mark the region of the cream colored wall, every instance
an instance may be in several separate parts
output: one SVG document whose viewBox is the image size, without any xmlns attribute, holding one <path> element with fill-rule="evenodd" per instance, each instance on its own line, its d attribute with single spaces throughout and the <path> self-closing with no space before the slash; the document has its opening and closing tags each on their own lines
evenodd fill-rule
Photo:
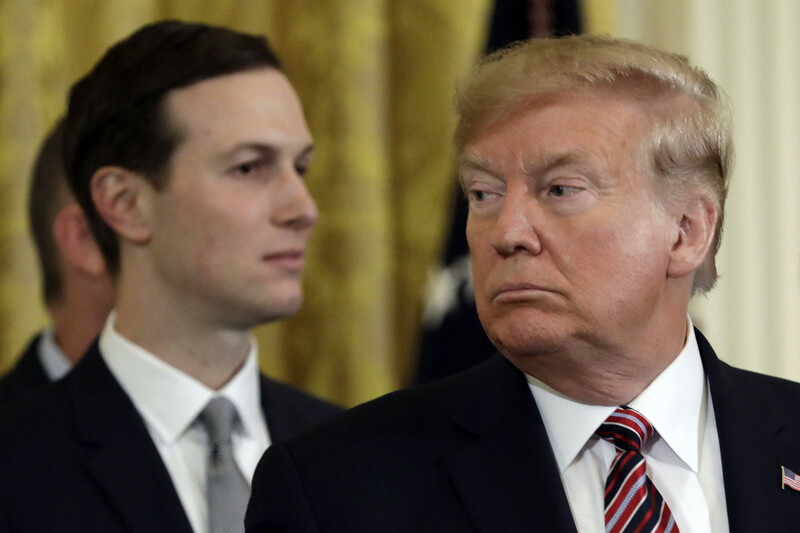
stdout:
<svg viewBox="0 0 800 533">
<path fill-rule="evenodd" d="M 722 359 L 738 366 L 800 381 L 800 213 L 797 207 L 800 202 L 800 3 L 795 0 L 588 0 L 586 4 L 591 30 L 639 40 L 687 55 L 709 72 L 730 96 L 734 116 L 736 160 L 726 211 L 726 223 L 718 263 L 721 280 L 707 298 L 694 299 L 690 313 L 709 338 Z"/>
</svg>

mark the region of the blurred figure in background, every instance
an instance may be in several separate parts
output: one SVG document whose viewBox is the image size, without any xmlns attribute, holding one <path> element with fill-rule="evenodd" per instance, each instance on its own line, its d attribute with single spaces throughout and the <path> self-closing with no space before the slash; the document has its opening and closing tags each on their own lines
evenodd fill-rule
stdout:
<svg viewBox="0 0 800 533">
<path fill-rule="evenodd" d="M 69 188 L 62 161 L 62 152 L 64 125 L 61 119 L 49 133 L 42 144 L 34 165 L 28 200 L 29 224 L 38 259 L 41 274 L 44 302 L 52 324 L 33 338 L 12 370 L 0 379 L 0 404 L 63 377 L 80 358 L 100 332 L 113 305 L 113 285 L 105 266 L 105 262 L 94 239 L 83 211 L 74 198 Z"/>
</svg>

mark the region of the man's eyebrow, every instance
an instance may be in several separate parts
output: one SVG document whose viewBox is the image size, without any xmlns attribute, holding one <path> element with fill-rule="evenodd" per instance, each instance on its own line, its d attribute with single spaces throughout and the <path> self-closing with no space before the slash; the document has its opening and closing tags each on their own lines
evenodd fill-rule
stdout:
<svg viewBox="0 0 800 533">
<path fill-rule="evenodd" d="M 557 168 L 563 167 L 579 163 L 586 158 L 578 151 L 572 150 L 570 151 L 533 157 L 531 161 L 522 161 L 521 166 L 525 174 L 529 176 L 540 174 L 544 174 Z"/>
<path fill-rule="evenodd" d="M 563 166 L 579 163 L 585 159 L 585 155 L 578 150 L 572 150 L 560 153 L 535 155 L 527 161 L 521 160 L 520 165 L 527 174 L 529 171 L 544 172 Z M 461 156 L 459 160 L 459 166 L 477 169 L 492 173 L 493 169 L 490 162 L 477 154 L 472 153 L 468 153 Z"/>
<path fill-rule="evenodd" d="M 468 153 L 464 154 L 460 157 L 458 162 L 460 167 L 467 167 L 491 173 L 491 164 L 486 160 L 478 155 L 474 153 Z"/>
<path fill-rule="evenodd" d="M 491 164 L 485 159 L 474 153 L 461 154 L 456 167 L 458 184 L 465 196 L 467 195 L 467 191 L 463 171 L 469 169 L 481 171 L 490 175 L 494 175 Z"/>
<path fill-rule="evenodd" d="M 305 148 L 298 154 L 297 158 L 310 157 L 313 153 L 315 148 L 313 144 L 310 144 Z"/>
<path fill-rule="evenodd" d="M 221 157 L 225 158 L 230 157 L 239 152 L 248 150 L 260 152 L 262 155 L 273 156 L 280 151 L 275 145 L 266 143 L 256 142 L 246 142 L 244 143 L 238 144 L 223 153 Z M 297 154 L 296 158 L 301 158 L 310 156 L 314 150 L 314 144 L 310 144 L 305 147 Z"/>
</svg>

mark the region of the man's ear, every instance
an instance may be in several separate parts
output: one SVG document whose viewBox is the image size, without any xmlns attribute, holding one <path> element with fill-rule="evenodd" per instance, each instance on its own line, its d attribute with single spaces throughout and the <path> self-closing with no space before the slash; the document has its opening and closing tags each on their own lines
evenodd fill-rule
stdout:
<svg viewBox="0 0 800 533">
<path fill-rule="evenodd" d="M 121 237 L 138 244 L 145 244 L 150 240 L 151 234 L 147 216 L 146 193 L 143 189 L 150 186 L 138 174 L 123 168 L 110 166 L 98 169 L 92 177 L 91 186 L 91 195 L 97 210 L 106 223 Z"/>
<path fill-rule="evenodd" d="M 106 265 L 99 247 L 92 234 L 84 212 L 76 202 L 71 202 L 58 212 L 53 225 L 53 234 L 55 243 L 64 261 L 76 268 L 93 277 L 103 277 L 106 273 Z"/>
<path fill-rule="evenodd" d="M 692 274 L 701 266 L 713 242 L 719 213 L 717 205 L 711 198 L 704 194 L 698 194 L 683 204 L 677 215 L 677 221 L 676 234 L 673 241 L 667 272 L 668 276 L 676 278 Z"/>
</svg>

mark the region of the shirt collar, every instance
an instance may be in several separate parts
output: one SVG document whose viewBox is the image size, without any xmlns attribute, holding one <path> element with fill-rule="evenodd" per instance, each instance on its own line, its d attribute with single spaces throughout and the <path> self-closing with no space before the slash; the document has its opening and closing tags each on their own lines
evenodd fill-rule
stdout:
<svg viewBox="0 0 800 533">
<path fill-rule="evenodd" d="M 688 328 L 687 341 L 676 359 L 652 381 L 629 405 L 646 416 L 666 443 L 690 469 L 697 472 L 699 465 L 699 432 L 704 422 L 706 389 L 704 372 L 691 319 L 688 317 Z M 599 406 L 580 403 L 556 391 L 536 378 L 525 375 L 544 422 L 559 468 L 562 473 L 575 459 L 600 425 L 618 406 Z"/>
<path fill-rule="evenodd" d="M 700 428 L 705 427 L 706 401 L 706 381 L 693 326 L 689 319 L 687 342 L 678 357 L 636 398 L 629 405 L 646 416 L 660 436 L 678 457 L 693 471 L 697 474 L 699 467 Z"/>
<path fill-rule="evenodd" d="M 68 373 L 72 365 L 57 343 L 53 327 L 49 325 L 42 333 L 40 342 L 38 344 L 38 354 L 39 360 L 44 370 L 50 381 L 56 381 Z"/>
<path fill-rule="evenodd" d="M 183 435 L 211 399 L 217 396 L 225 396 L 235 405 L 241 422 L 241 430 L 250 436 L 254 435 L 259 422 L 263 425 L 260 397 L 260 384 L 257 354 L 257 341 L 250 335 L 250 349 L 243 365 L 222 389 L 216 391 L 160 359 L 155 355 L 122 336 L 115 328 L 116 313 L 112 311 L 100 336 L 99 345 L 102 356 L 114 376 L 130 398 L 149 426 L 165 443 L 173 442 Z"/>
</svg>

